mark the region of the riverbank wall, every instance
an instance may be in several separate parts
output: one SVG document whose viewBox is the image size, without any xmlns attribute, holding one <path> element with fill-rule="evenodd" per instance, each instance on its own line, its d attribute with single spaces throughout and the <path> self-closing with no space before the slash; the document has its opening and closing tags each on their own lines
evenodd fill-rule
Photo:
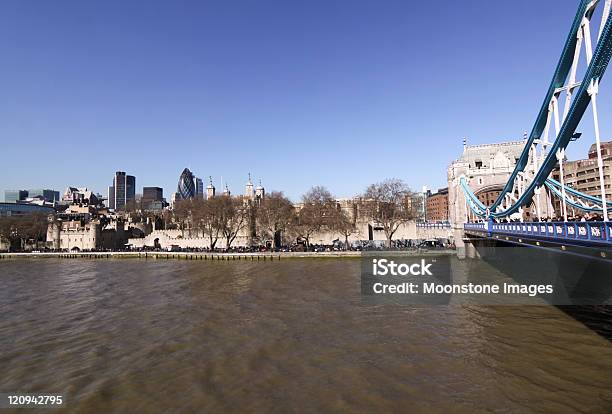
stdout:
<svg viewBox="0 0 612 414">
<path fill-rule="evenodd" d="M 239 253 L 181 252 L 73 252 L 9 253 L 0 253 L 0 260 L 11 259 L 46 258 L 77 259 L 122 259 L 167 260 L 171 259 L 184 260 L 214 260 L 225 261 L 234 260 L 257 261 L 271 261 L 295 258 L 361 258 L 363 253 L 359 251 L 336 251 L 332 252 L 273 252 Z M 367 251 L 368 255 L 379 252 L 383 255 L 406 256 L 414 256 L 450 254 L 455 254 L 454 250 L 422 250 L 418 249 L 404 251 Z"/>
</svg>

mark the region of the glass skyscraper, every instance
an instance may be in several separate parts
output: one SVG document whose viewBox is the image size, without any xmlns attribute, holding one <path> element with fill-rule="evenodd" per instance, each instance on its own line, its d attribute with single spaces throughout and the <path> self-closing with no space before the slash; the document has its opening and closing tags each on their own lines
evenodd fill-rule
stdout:
<svg viewBox="0 0 612 414">
<path fill-rule="evenodd" d="M 114 193 L 114 197 L 109 197 L 109 208 L 117 210 L 121 210 L 131 201 L 135 200 L 135 190 L 136 188 L 135 177 L 130 175 L 126 175 L 126 173 L 121 171 L 117 171 L 113 180 L 113 186 L 108 188 L 110 192 L 111 189 Z"/>
<path fill-rule="evenodd" d="M 135 176 L 127 175 L 126 178 L 126 182 L 125 186 L 126 190 L 126 204 L 130 202 L 135 200 L 136 186 Z"/>
<path fill-rule="evenodd" d="M 5 202 L 10 203 L 15 203 L 19 201 L 25 200 L 28 196 L 28 191 L 26 190 L 5 190 Z"/>
<path fill-rule="evenodd" d="M 28 197 L 32 197 L 30 198 L 41 196 L 47 201 L 50 202 L 55 202 L 60 200 L 60 196 L 59 191 L 52 190 L 48 189 L 32 189 L 28 190 Z"/>
<path fill-rule="evenodd" d="M 180 199 L 191 199 L 195 197 L 196 191 L 194 177 L 193 173 L 186 167 L 181 174 L 179 179 L 177 191 Z"/>
<path fill-rule="evenodd" d="M 195 197 L 200 199 L 204 198 L 204 191 L 203 180 L 200 178 L 195 177 Z"/>
<path fill-rule="evenodd" d="M 160 187 L 143 187 L 143 193 L 141 201 L 141 209 L 155 209 L 155 206 L 159 206 L 163 207 L 163 189 Z"/>
<path fill-rule="evenodd" d="M 109 186 L 108 189 L 108 196 L 107 207 L 110 209 L 114 209 L 115 207 L 115 195 L 114 178 L 113 181 L 113 186 Z"/>
<path fill-rule="evenodd" d="M 142 199 L 144 203 L 145 199 L 147 201 L 162 201 L 163 199 L 163 189 L 160 187 L 143 187 L 143 194 Z"/>
</svg>

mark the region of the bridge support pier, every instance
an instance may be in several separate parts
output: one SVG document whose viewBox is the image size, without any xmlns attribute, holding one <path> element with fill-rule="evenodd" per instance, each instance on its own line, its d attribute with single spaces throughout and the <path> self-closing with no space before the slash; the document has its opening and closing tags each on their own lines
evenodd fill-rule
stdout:
<svg viewBox="0 0 612 414">
<path fill-rule="evenodd" d="M 478 251 L 472 242 L 468 239 L 464 242 L 465 246 L 465 258 L 474 259 L 480 258 L 480 255 Z"/>
<path fill-rule="evenodd" d="M 464 240 L 465 236 L 465 231 L 461 228 L 454 228 L 453 233 L 456 250 L 457 257 L 460 259 L 466 259 L 466 244 Z"/>
<path fill-rule="evenodd" d="M 464 236 L 462 240 L 464 245 L 464 258 L 475 259 L 481 259 L 491 257 L 495 257 L 498 252 L 499 247 L 496 240 L 486 239 L 478 237 Z"/>
</svg>

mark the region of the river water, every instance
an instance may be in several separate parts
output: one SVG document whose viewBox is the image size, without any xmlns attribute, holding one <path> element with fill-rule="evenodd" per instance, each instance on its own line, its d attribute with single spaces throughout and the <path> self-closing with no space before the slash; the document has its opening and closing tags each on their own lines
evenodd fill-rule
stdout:
<svg viewBox="0 0 612 414">
<path fill-rule="evenodd" d="M 92 260 L 24 259 L 0 261 L 0 392 L 56 393 L 65 395 L 64 412 L 98 413 L 297 412 L 525 413 L 612 413 L 612 343 L 596 330 L 607 331 L 612 315 L 588 311 L 578 319 L 565 309 L 549 306 L 504 306 L 450 305 L 419 307 L 389 305 L 367 306 L 361 304 L 359 259 L 293 259 L 276 262 L 218 262 L 159 260 Z M 467 263 L 453 260 L 453 271 L 460 272 Z"/>
</svg>

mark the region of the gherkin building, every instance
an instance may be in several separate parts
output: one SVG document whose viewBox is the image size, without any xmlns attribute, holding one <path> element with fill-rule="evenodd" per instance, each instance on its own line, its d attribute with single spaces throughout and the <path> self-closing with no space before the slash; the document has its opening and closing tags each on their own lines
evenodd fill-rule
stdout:
<svg viewBox="0 0 612 414">
<path fill-rule="evenodd" d="M 186 167 L 181 174 L 179 179 L 177 191 L 181 199 L 191 199 L 195 197 L 195 189 L 194 176 L 192 172 Z"/>
</svg>

